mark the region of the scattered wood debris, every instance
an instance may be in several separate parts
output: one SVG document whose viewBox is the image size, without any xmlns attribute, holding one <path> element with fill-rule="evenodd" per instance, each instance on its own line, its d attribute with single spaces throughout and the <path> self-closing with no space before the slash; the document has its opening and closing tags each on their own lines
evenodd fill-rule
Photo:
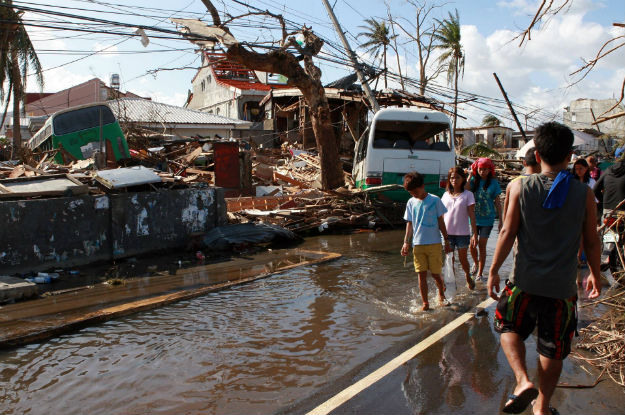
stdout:
<svg viewBox="0 0 625 415">
<path fill-rule="evenodd" d="M 625 388 L 625 293 L 624 284 L 625 280 L 624 273 L 620 271 L 620 277 L 616 278 L 618 289 L 609 291 L 602 299 L 593 302 L 593 304 L 602 304 L 610 309 L 604 315 L 588 326 L 580 330 L 581 339 L 576 347 L 593 353 L 589 356 L 576 353 L 573 356 L 603 370 L 614 382 Z"/>
</svg>

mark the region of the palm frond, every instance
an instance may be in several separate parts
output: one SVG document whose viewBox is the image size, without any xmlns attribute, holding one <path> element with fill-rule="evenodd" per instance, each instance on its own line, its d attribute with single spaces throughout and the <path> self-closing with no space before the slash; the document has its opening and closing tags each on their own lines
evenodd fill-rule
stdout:
<svg viewBox="0 0 625 415">
<path fill-rule="evenodd" d="M 486 144 L 482 143 L 477 143 L 466 147 L 461 151 L 461 155 L 467 156 L 472 158 L 487 157 L 493 159 L 503 159 L 503 156 L 495 150 L 490 147 Z"/>
</svg>

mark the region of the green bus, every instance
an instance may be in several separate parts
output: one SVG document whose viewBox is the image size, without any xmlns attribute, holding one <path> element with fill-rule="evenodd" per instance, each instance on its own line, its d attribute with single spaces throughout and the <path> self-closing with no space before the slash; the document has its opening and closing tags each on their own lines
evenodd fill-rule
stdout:
<svg viewBox="0 0 625 415">
<path fill-rule="evenodd" d="M 28 141 L 27 146 L 35 152 L 58 150 L 54 161 L 60 164 L 67 164 L 73 160 L 81 160 L 93 157 L 96 152 L 105 152 L 107 160 L 118 160 L 130 157 L 128 146 L 118 121 L 108 105 L 100 103 L 95 103 L 62 110 L 57 112 L 47 119 L 43 127 Z"/>
</svg>

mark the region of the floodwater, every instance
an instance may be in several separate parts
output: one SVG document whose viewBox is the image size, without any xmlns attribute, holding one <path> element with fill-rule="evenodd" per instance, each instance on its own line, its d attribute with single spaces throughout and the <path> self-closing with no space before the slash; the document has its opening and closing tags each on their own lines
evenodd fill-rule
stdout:
<svg viewBox="0 0 625 415">
<path fill-rule="evenodd" d="M 0 414 L 233 414 L 272 413 L 296 404 L 365 365 L 383 351 L 403 343 L 424 337 L 443 324 L 487 297 L 482 283 L 474 293 L 467 290 L 460 275 L 451 307 L 437 307 L 434 286 L 430 284 L 430 298 L 433 311 L 421 313 L 416 277 L 410 263 L 406 264 L 399 254 L 403 231 L 310 237 L 298 248 L 340 253 L 344 256 L 331 262 L 294 268 L 268 278 L 91 327 L 44 342 L 0 352 Z M 489 242 L 490 259 L 496 238 L 495 232 Z"/>
</svg>

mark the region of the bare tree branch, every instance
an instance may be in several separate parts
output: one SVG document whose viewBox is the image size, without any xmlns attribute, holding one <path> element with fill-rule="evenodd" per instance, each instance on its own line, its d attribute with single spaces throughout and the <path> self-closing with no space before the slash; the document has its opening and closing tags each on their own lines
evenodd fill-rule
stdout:
<svg viewBox="0 0 625 415">
<path fill-rule="evenodd" d="M 425 30 L 423 26 L 429 14 L 435 9 L 441 7 L 441 5 L 435 4 L 427 6 L 427 1 L 407 0 L 410 4 L 414 6 L 416 16 L 414 24 L 404 17 L 400 19 L 413 28 L 414 34 L 405 28 L 397 21 L 393 22 L 411 39 L 417 44 L 417 48 L 419 60 L 420 86 L 419 90 L 421 95 L 425 95 L 425 90 L 428 83 L 431 79 L 434 79 L 444 70 L 440 64 L 436 67 L 431 75 L 427 75 L 427 70 L 429 59 L 434 48 L 433 45 L 434 40 L 432 34 L 436 32 L 438 28 L 436 24 L 432 22 L 432 26 L 429 31 Z"/>
<path fill-rule="evenodd" d="M 625 42 L 622 43 L 603 53 L 602 53 L 605 48 L 611 43 L 619 39 L 625 38 L 625 36 L 618 36 L 618 37 L 611 39 L 605 43 L 599 50 L 595 58 L 590 61 L 585 63 L 586 64 L 569 75 L 572 76 L 577 74 L 583 72 L 582 76 L 576 83 L 582 80 L 594 67 L 598 62 L 602 58 L 624 46 L 625 46 Z"/>
<path fill-rule="evenodd" d="M 222 26 L 221 19 L 217 10 L 214 6 L 210 0 L 202 0 L 202 2 L 205 6 L 211 15 L 212 16 L 213 24 L 216 26 L 220 27 Z"/>
<path fill-rule="evenodd" d="M 542 0 L 541 4 L 538 9 L 532 21 L 525 31 L 518 35 L 514 39 L 521 37 L 521 40 L 519 46 L 522 46 L 524 42 L 531 40 L 531 31 L 541 20 L 545 19 L 550 15 L 554 15 L 558 13 L 566 7 L 570 5 L 573 0 L 563 0 L 563 3 L 557 7 L 553 7 L 554 0 Z"/>
<path fill-rule="evenodd" d="M 274 18 L 279 22 L 281 27 L 282 37 L 281 46 L 284 46 L 287 38 L 290 34 L 286 30 L 286 25 L 283 16 L 272 13 L 268 11 L 256 12 L 250 12 L 237 16 L 232 16 L 227 20 L 223 22 L 224 26 L 236 20 L 244 18 L 250 16 L 260 16 L 265 15 Z"/>
<path fill-rule="evenodd" d="M 541 20 L 546 19 L 549 15 L 553 16 L 559 13 L 566 7 L 571 5 L 573 0 L 563 0 L 559 6 L 554 7 L 554 0 L 542 0 L 542 1 L 532 21 L 527 28 L 513 39 L 521 38 L 519 47 L 531 40 L 531 31 Z M 582 81 L 594 68 L 601 59 L 619 49 L 625 46 L 625 42 L 618 44 L 615 47 L 613 42 L 625 38 L 624 34 L 613 38 L 605 42 L 591 61 L 584 61 L 584 65 L 569 75 L 570 76 L 581 74 L 579 79 L 569 85 L 572 86 Z M 624 100 L 625 78 L 621 90 L 621 94 L 620 98 L 613 107 L 600 115 L 604 115 L 617 107 Z M 624 23 L 612 23 L 616 27 L 625 27 Z M 607 47 L 612 48 L 604 52 Z"/>
</svg>

